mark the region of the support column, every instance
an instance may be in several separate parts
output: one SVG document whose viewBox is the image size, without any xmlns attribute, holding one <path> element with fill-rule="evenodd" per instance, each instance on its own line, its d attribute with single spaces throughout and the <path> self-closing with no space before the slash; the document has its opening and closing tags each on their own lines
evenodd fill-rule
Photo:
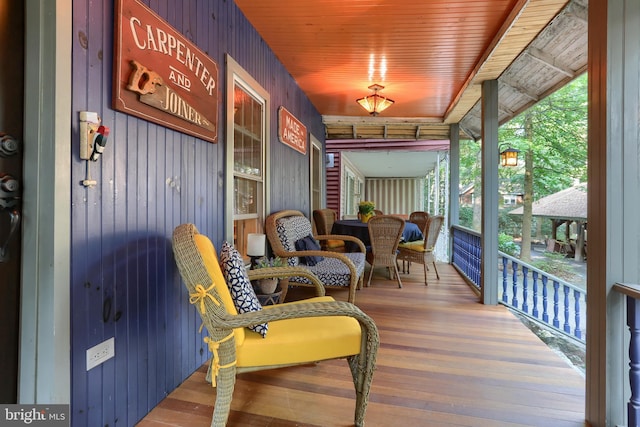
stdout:
<svg viewBox="0 0 640 427">
<path fill-rule="evenodd" d="M 459 123 L 450 124 L 450 145 L 449 176 L 449 227 L 459 224 L 459 208 L 460 202 L 459 198 L 460 168 L 460 152 L 459 129 Z M 453 233 L 449 232 L 449 262 L 451 262 L 451 258 L 453 255 Z"/>
<path fill-rule="evenodd" d="M 640 124 L 640 3 L 636 0 L 591 0 L 589 4 L 588 41 L 589 104 L 588 119 L 588 214 L 589 246 L 599 255 L 589 257 L 587 264 L 587 288 L 589 297 L 587 303 L 586 420 L 593 427 L 627 425 L 626 405 L 630 397 L 628 388 L 629 378 L 628 336 L 625 324 L 625 304 L 623 295 L 612 290 L 613 283 L 640 283 L 640 246 L 640 225 L 637 214 L 640 207 L 640 136 L 638 132 Z"/>
<path fill-rule="evenodd" d="M 498 84 L 497 80 L 483 81 L 481 102 L 482 106 L 482 205 L 481 244 L 482 248 L 481 267 L 481 276 L 482 300 L 484 304 L 494 305 L 498 303 L 498 172 Z"/>
</svg>

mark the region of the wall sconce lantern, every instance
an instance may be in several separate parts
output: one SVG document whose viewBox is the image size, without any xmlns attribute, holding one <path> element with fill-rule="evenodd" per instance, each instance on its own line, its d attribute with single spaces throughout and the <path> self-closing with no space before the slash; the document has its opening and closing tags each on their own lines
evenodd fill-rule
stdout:
<svg viewBox="0 0 640 427">
<path fill-rule="evenodd" d="M 516 149 L 509 146 L 504 150 L 500 152 L 500 162 L 503 167 L 512 167 L 517 166 L 518 160 L 518 156 L 519 150 Z"/>
<path fill-rule="evenodd" d="M 355 100 L 359 104 L 368 112 L 373 116 L 377 116 L 381 112 L 390 106 L 394 103 L 394 101 L 378 94 L 378 92 L 385 87 L 378 84 L 374 84 L 368 87 L 368 88 L 374 92 L 373 95 L 368 96 Z"/>
</svg>

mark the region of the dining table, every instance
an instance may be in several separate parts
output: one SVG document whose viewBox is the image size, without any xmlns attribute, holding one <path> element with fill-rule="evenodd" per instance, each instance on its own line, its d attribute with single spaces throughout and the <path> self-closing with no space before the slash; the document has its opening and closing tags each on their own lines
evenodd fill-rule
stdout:
<svg viewBox="0 0 640 427">
<path fill-rule="evenodd" d="M 338 220 L 334 222 L 331 233 L 335 235 L 347 235 L 356 237 L 362 241 L 364 245 L 368 248 L 371 246 L 368 228 L 368 223 L 364 223 L 357 219 L 350 219 L 348 220 Z M 405 224 L 400 242 L 409 242 L 421 240 L 424 238 L 422 232 L 417 225 L 409 221 L 405 221 Z M 357 245 L 352 242 L 346 241 L 346 250 L 350 252 L 357 250 Z"/>
</svg>

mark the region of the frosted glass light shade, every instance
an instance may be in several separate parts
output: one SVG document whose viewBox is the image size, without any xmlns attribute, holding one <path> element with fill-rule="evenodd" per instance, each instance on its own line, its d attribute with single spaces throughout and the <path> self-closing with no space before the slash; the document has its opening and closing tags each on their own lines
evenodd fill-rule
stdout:
<svg viewBox="0 0 640 427">
<path fill-rule="evenodd" d="M 260 257 L 265 255 L 265 251 L 266 235 L 258 233 L 249 233 L 247 237 L 247 255 L 253 257 Z"/>
</svg>

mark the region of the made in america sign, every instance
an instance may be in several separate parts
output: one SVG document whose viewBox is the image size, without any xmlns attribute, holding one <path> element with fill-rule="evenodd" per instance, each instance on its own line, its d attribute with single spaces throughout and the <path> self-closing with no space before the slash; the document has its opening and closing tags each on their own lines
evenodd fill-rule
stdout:
<svg viewBox="0 0 640 427">
<path fill-rule="evenodd" d="M 114 66 L 114 85 L 113 104 L 115 109 L 212 142 L 217 142 L 218 126 L 218 66 L 213 60 L 145 5 L 135 0 L 116 0 Z"/>
<path fill-rule="evenodd" d="M 306 154 L 307 144 L 307 129 L 303 124 L 284 107 L 280 107 L 278 113 L 279 119 L 278 134 L 280 141 L 303 154 Z"/>
</svg>

